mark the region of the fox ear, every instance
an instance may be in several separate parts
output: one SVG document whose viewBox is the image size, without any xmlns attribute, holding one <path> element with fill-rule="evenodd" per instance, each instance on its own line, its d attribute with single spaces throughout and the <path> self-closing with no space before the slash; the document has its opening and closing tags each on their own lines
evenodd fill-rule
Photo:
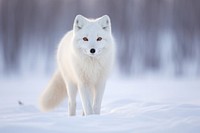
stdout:
<svg viewBox="0 0 200 133">
<path fill-rule="evenodd" d="M 75 31 L 78 31 L 82 29 L 87 22 L 87 20 L 84 16 L 80 15 L 77 15 L 75 18 L 73 28 Z"/>
<path fill-rule="evenodd" d="M 100 26 L 101 24 L 102 29 L 106 30 L 107 31 L 111 30 L 111 24 L 110 17 L 107 15 L 105 15 L 101 17 L 98 19 Z"/>
</svg>

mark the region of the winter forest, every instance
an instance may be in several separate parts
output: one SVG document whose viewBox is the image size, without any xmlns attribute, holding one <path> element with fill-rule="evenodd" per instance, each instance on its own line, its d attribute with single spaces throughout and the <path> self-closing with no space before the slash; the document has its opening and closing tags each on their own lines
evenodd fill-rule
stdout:
<svg viewBox="0 0 200 133">
<path fill-rule="evenodd" d="M 112 0 L 0 0 L 0 71 L 1 75 L 11 75 L 22 74 L 41 73 L 45 74 L 52 73 L 56 66 L 55 55 L 58 43 L 63 36 L 67 31 L 71 30 L 74 18 L 78 13 L 90 18 L 97 18 L 107 13 L 111 18 L 113 34 L 117 44 L 117 49 L 116 68 L 119 73 L 128 76 L 144 75 L 149 73 L 154 74 L 159 74 L 169 76 L 199 77 L 200 73 L 200 0 Z"/>
</svg>

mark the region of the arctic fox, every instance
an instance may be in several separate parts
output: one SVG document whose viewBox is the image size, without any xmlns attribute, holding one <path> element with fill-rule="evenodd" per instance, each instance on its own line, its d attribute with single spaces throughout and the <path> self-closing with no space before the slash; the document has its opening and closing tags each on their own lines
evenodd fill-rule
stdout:
<svg viewBox="0 0 200 133">
<path fill-rule="evenodd" d="M 90 19 L 86 18 L 81 15 L 76 15 L 73 26 L 73 30 L 67 33 L 62 39 L 59 45 L 57 52 L 57 59 L 58 67 L 47 87 L 42 94 L 40 98 L 40 106 L 42 111 L 48 111 L 56 106 L 66 97 L 68 97 L 68 112 L 70 116 L 76 115 L 76 99 L 77 91 L 79 92 L 82 104 L 83 110 L 84 115 L 96 114 L 100 114 L 101 106 L 102 99 L 108 74 L 112 67 L 114 61 L 115 51 L 115 45 L 114 40 L 112 36 L 111 29 L 111 22 L 109 16 L 105 15 L 99 18 L 95 19 Z"/>
</svg>

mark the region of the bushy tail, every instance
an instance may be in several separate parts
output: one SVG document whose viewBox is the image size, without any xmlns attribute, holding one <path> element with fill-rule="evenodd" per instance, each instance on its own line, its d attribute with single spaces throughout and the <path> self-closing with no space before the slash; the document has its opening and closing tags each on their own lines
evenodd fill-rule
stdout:
<svg viewBox="0 0 200 133">
<path fill-rule="evenodd" d="M 67 92 L 65 84 L 61 74 L 59 71 L 56 71 L 48 85 L 46 89 L 45 89 L 40 97 L 40 102 L 39 100 L 40 108 L 43 112 L 49 111 L 55 107 L 59 104 L 60 104 L 63 99 L 67 96 Z"/>
</svg>

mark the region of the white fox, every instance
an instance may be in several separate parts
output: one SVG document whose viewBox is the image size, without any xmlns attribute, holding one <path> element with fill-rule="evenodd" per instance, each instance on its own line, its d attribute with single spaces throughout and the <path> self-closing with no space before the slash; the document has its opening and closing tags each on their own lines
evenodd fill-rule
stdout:
<svg viewBox="0 0 200 133">
<path fill-rule="evenodd" d="M 77 15 L 74 21 L 73 30 L 67 33 L 62 39 L 60 43 L 58 48 L 57 55 L 58 68 L 51 80 L 47 88 L 45 89 L 40 98 L 40 106 L 42 111 L 48 111 L 56 106 L 66 97 L 68 97 L 68 112 L 70 116 L 76 115 L 76 100 L 77 90 L 79 92 L 83 108 L 84 113 L 85 115 L 96 114 L 100 114 L 101 106 L 102 99 L 108 74 L 112 67 L 114 61 L 115 51 L 115 45 L 114 40 L 112 36 L 111 29 L 111 24 L 109 16 L 105 15 L 97 19 L 89 19 L 84 17 L 80 15 Z"/>
</svg>

